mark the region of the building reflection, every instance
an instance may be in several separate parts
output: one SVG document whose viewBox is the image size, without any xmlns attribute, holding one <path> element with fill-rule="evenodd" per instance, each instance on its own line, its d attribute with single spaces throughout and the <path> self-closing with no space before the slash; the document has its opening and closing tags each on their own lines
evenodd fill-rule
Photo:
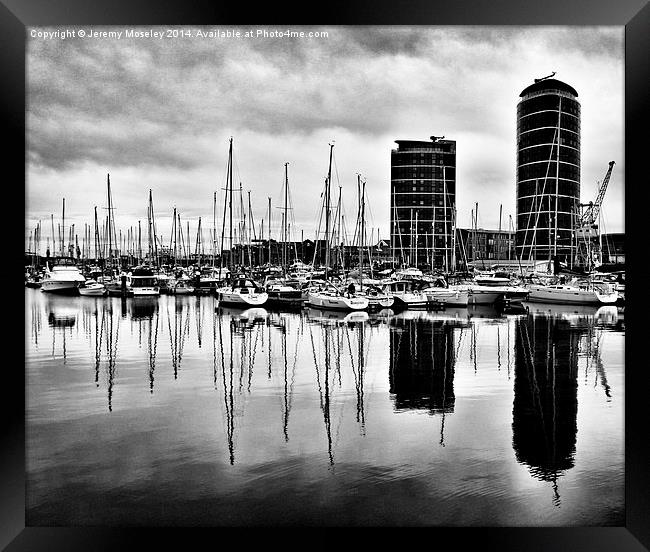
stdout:
<svg viewBox="0 0 650 552">
<path fill-rule="evenodd" d="M 535 313 L 516 321 L 514 370 L 513 445 L 517 461 L 527 466 L 533 477 L 553 484 L 555 505 L 559 505 L 560 496 L 557 480 L 566 471 L 573 467 L 576 447 L 577 422 L 578 356 L 581 338 L 588 332 L 589 326 L 583 323 L 575 324 L 568 317 Z"/>
<path fill-rule="evenodd" d="M 391 319 L 390 330 L 390 367 L 389 376 L 390 392 L 393 397 L 395 409 L 399 411 L 408 409 L 427 410 L 431 413 L 453 412 L 455 402 L 454 389 L 455 356 L 454 331 L 459 325 L 456 321 L 429 319 Z"/>
</svg>

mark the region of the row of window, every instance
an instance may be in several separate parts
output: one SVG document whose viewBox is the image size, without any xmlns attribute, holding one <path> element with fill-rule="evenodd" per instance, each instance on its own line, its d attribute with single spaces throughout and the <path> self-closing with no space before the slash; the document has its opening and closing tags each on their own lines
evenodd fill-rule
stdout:
<svg viewBox="0 0 650 552">
<path fill-rule="evenodd" d="M 555 211 L 557 206 L 557 211 L 570 212 L 574 212 L 578 204 L 578 198 L 561 196 L 557 198 L 553 195 L 545 195 L 541 196 L 530 196 L 517 199 L 517 212 L 522 213 L 533 212 L 545 210 Z"/>
<path fill-rule="evenodd" d="M 555 229 L 556 223 L 554 213 L 547 213 L 518 213 L 517 216 L 517 229 L 520 230 L 528 228 L 531 232 L 536 226 L 539 232 L 541 229 Z M 557 219 L 557 229 L 569 229 L 575 226 L 576 218 L 570 213 L 558 212 Z"/>
<path fill-rule="evenodd" d="M 423 220 L 418 219 L 417 224 L 416 224 L 415 220 L 400 220 L 398 225 L 396 220 L 391 220 L 391 226 L 394 233 L 410 234 L 415 232 L 424 234 L 425 233 L 431 234 L 432 230 L 436 234 L 451 234 L 453 231 L 453 226 L 449 220 L 446 224 L 440 221 Z"/>
<path fill-rule="evenodd" d="M 435 166 L 444 165 L 455 166 L 456 156 L 452 154 L 445 155 L 441 154 L 435 155 L 420 155 L 410 154 L 408 155 L 398 155 L 400 156 L 392 155 L 391 158 L 391 165 L 394 166 L 417 165 L 431 165 Z"/>
<path fill-rule="evenodd" d="M 451 180 L 455 180 L 456 172 L 455 167 L 445 167 L 444 172 L 442 166 L 438 167 L 428 166 L 416 167 L 408 165 L 403 167 L 397 166 L 391 166 L 391 179 L 436 179 L 449 181 Z"/>
<path fill-rule="evenodd" d="M 517 124 L 517 134 L 539 128 L 548 127 L 558 127 L 558 112 L 552 112 L 548 111 L 534 114 L 524 118 L 518 119 Z M 575 132 L 579 132 L 580 126 L 580 120 L 572 115 L 562 113 L 560 116 L 560 131 L 567 130 Z"/>
<path fill-rule="evenodd" d="M 559 158 L 559 162 L 571 163 L 580 166 L 580 152 L 575 149 L 562 146 L 559 147 L 559 155 L 557 145 L 553 146 L 549 145 L 542 146 L 520 150 L 517 156 L 517 165 L 523 165 L 538 162 L 554 162 Z"/>
<path fill-rule="evenodd" d="M 546 185 L 544 185 L 545 178 L 541 178 L 517 183 L 516 194 L 517 199 L 536 195 L 545 194 L 555 195 L 557 186 L 557 194 L 563 196 L 567 196 L 575 198 L 579 198 L 580 194 L 580 186 L 579 182 L 566 180 L 561 178 L 558 182 L 553 178 L 546 178 Z"/>
<path fill-rule="evenodd" d="M 422 193 L 446 195 L 452 199 L 455 194 L 455 183 L 453 182 L 434 181 L 414 180 L 409 180 L 407 181 L 395 181 L 391 183 L 391 194 L 397 194 Z"/>
<path fill-rule="evenodd" d="M 543 95 L 520 101 L 517 106 L 517 113 L 519 118 L 527 114 L 545 110 L 556 110 L 560 109 L 565 112 L 579 117 L 581 108 L 578 101 L 563 97 L 560 105 L 560 97 L 553 95 Z"/>
<path fill-rule="evenodd" d="M 556 129 L 555 126 L 545 128 L 541 128 L 529 131 L 523 134 L 518 135 L 518 141 L 517 145 L 519 150 L 533 146 L 537 146 L 541 144 L 550 144 L 557 143 Z M 561 129 L 559 137 L 559 144 L 572 147 L 576 149 L 580 149 L 580 135 L 575 132 L 570 132 L 565 129 Z"/>
<path fill-rule="evenodd" d="M 542 186 L 544 179 L 555 179 L 558 167 L 556 163 L 541 162 L 527 165 L 517 168 L 516 175 L 517 182 L 529 180 L 541 180 Z M 580 168 L 572 164 L 564 163 L 559 163 L 559 178 L 578 182 L 580 179 Z M 530 195 L 528 194 L 520 194 L 523 195 Z"/>
</svg>

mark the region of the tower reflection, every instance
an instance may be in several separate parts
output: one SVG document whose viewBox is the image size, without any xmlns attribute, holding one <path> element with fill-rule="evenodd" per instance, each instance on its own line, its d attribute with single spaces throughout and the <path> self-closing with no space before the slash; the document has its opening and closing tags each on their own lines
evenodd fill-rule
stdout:
<svg viewBox="0 0 650 552">
<path fill-rule="evenodd" d="M 432 414 L 437 412 L 444 413 L 453 412 L 455 400 L 453 383 L 454 379 L 456 356 L 454 344 L 454 329 L 459 326 L 459 322 L 423 318 L 425 319 L 392 319 L 390 327 L 390 369 L 389 374 L 390 392 L 393 396 L 395 410 L 418 409 L 428 410 Z"/>
<path fill-rule="evenodd" d="M 580 340 L 588 331 L 589 325 L 572 323 L 568 317 L 538 314 L 520 318 L 516 323 L 513 422 L 513 446 L 517 461 L 527 466 L 533 477 L 553 484 L 554 504 L 560 505 L 560 496 L 557 481 L 562 474 L 573 467 L 576 447 L 577 422 L 578 356 Z"/>
</svg>

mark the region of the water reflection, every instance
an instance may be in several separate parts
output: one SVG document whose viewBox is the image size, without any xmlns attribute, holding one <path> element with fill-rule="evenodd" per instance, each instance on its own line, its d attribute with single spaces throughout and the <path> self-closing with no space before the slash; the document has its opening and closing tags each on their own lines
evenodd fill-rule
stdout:
<svg viewBox="0 0 650 552">
<path fill-rule="evenodd" d="M 243 310 L 216 307 L 212 297 L 164 296 L 157 298 L 61 298 L 32 295 L 26 307 L 32 338 L 29 344 L 35 389 L 42 389 L 42 401 L 66 399 L 66 406 L 48 409 L 48 415 L 72 404 L 81 412 L 93 399 L 106 416 L 133 398 L 121 414 L 131 416 L 134 435 L 148 417 L 139 398 L 157 392 L 153 405 L 171 406 L 166 411 L 184 410 L 183 421 L 157 411 L 149 431 L 169 431 L 189 448 L 211 445 L 210 454 L 196 453 L 237 474 L 252 464 L 295 467 L 296 457 L 309 459 L 311 470 L 334 469 L 342 475 L 357 458 L 362 473 L 369 466 L 389 478 L 400 472 L 400 461 L 414 470 L 435 461 L 450 474 L 449 462 L 458 461 L 458 445 L 476 454 L 468 440 L 471 404 L 480 406 L 489 415 L 498 411 L 506 428 L 504 463 L 524 468 L 552 499 L 552 504 L 565 508 L 569 485 L 560 483 L 580 462 L 579 408 L 580 391 L 592 393 L 586 408 L 620 406 L 620 373 L 611 374 L 609 336 L 621 331 L 621 317 L 617 308 L 567 308 L 537 304 L 507 312 L 486 308 L 368 313 L 330 313 L 313 309 L 291 314 L 258 308 Z M 422 431 L 439 422 L 440 435 L 434 461 L 423 452 Z M 404 451 L 389 451 L 385 444 L 403 429 Z M 167 371 L 171 360 L 174 377 L 160 378 L 160 362 Z M 52 352 L 37 350 L 40 342 L 52 338 Z M 181 423 L 190 436 L 177 436 Z M 63 347 L 63 358 L 55 354 L 55 347 Z M 490 446 L 501 437 L 490 435 Z M 64 363 L 69 370 L 53 370 Z M 603 419 L 610 413 L 599 411 Z"/>
<path fill-rule="evenodd" d="M 574 467 L 577 435 L 578 393 L 578 363 L 580 357 L 586 357 L 585 369 L 586 375 L 594 364 L 596 376 L 603 386 L 607 400 L 611 400 L 611 389 L 608 383 L 600 352 L 602 332 L 616 323 L 617 313 L 616 307 L 545 307 L 534 307 L 528 315 L 518 321 L 515 337 L 515 365 L 513 419 L 513 447 L 518 461 L 528 467 L 532 476 L 542 481 L 551 482 L 554 495 L 553 501 L 556 506 L 560 505 L 558 478 Z"/>
<path fill-rule="evenodd" d="M 189 305 L 190 297 L 182 295 L 175 295 L 172 307 L 172 313 L 169 312 L 169 301 L 167 302 L 166 315 L 170 339 L 171 357 L 173 369 L 174 379 L 177 379 L 181 364 L 185 340 L 189 334 L 190 326 L 190 320 Z"/>
</svg>

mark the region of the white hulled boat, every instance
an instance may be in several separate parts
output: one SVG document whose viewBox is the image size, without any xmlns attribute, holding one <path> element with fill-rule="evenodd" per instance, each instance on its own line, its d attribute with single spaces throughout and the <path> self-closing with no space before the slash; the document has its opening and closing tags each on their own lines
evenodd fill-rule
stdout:
<svg viewBox="0 0 650 552">
<path fill-rule="evenodd" d="M 86 280 L 76 265 L 73 258 L 63 257 L 57 260 L 51 270 L 46 262 L 44 276 L 41 281 L 41 291 L 45 292 L 78 295 L 78 289 Z"/>
<path fill-rule="evenodd" d="M 139 296 L 154 296 L 159 295 L 159 288 L 157 278 L 152 269 L 145 267 L 137 267 L 127 274 L 126 284 L 128 290 L 134 297 Z"/>
<path fill-rule="evenodd" d="M 427 295 L 427 297 L 429 302 L 434 305 L 455 306 L 467 306 L 469 301 L 469 291 L 467 290 L 444 287 L 429 287 L 422 291 Z"/>
<path fill-rule="evenodd" d="M 527 299 L 530 292 L 527 287 L 513 284 L 513 280 L 508 273 L 501 271 L 495 271 L 493 272 L 483 272 L 479 273 L 474 277 L 474 281 L 480 286 L 488 287 L 498 292 L 502 293 L 504 300 L 509 303 L 520 303 Z"/>
<path fill-rule="evenodd" d="M 362 311 L 368 308 L 369 302 L 366 297 L 343 293 L 331 284 L 321 290 L 310 290 L 308 293 L 307 304 L 312 307 L 322 309 L 352 311 Z"/>
<path fill-rule="evenodd" d="M 611 284 L 596 285 L 592 284 L 580 284 L 576 282 L 568 284 L 555 284 L 551 285 L 531 284 L 527 287 L 530 291 L 527 301 L 532 302 L 552 303 L 570 305 L 614 305 L 620 297 Z"/>
<path fill-rule="evenodd" d="M 392 295 L 394 299 L 394 304 L 396 307 L 411 308 L 425 308 L 428 304 L 428 298 L 427 293 L 421 290 L 417 290 L 413 280 L 397 280 L 384 283 L 381 289 L 386 294 Z"/>
<path fill-rule="evenodd" d="M 364 285 L 363 289 L 357 291 L 356 294 L 367 298 L 369 303 L 369 309 L 373 310 L 378 310 L 390 308 L 394 305 L 395 299 L 391 293 L 383 291 L 378 285 L 373 284 L 371 285 Z"/>
<path fill-rule="evenodd" d="M 268 299 L 268 295 L 263 289 L 249 278 L 234 278 L 232 285 L 223 286 L 216 289 L 216 293 L 220 305 L 226 305 L 242 307 L 251 307 L 264 305 Z"/>
<path fill-rule="evenodd" d="M 108 293 L 105 286 L 101 283 L 99 283 L 92 279 L 86 280 L 84 285 L 79 287 L 79 294 L 83 296 L 103 296 Z"/>
<path fill-rule="evenodd" d="M 448 289 L 457 291 L 462 294 L 467 292 L 467 305 L 477 305 L 475 304 L 488 305 L 492 304 L 504 298 L 504 292 L 494 287 L 468 283 L 462 284 L 453 284 L 448 286 Z"/>
</svg>

